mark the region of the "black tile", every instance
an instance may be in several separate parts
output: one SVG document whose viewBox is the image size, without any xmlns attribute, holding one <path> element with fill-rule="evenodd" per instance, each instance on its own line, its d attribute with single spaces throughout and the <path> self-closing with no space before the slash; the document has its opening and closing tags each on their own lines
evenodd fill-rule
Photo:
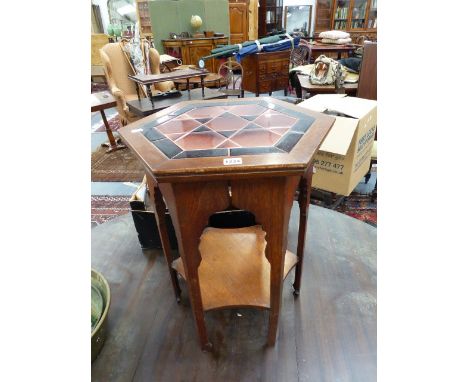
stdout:
<svg viewBox="0 0 468 382">
<path fill-rule="evenodd" d="M 311 125 L 311 123 L 309 119 L 299 119 L 293 126 L 291 129 L 291 131 L 297 132 L 304 133 L 308 130 Z"/>
<path fill-rule="evenodd" d="M 290 131 L 274 146 L 286 152 L 290 152 L 290 151 L 303 136 L 304 135 L 299 133 Z"/>
<path fill-rule="evenodd" d="M 195 107 L 191 106 L 187 106 L 180 109 L 178 109 L 174 111 L 167 115 L 174 116 L 178 116 L 193 109 Z"/>
<path fill-rule="evenodd" d="M 230 154 L 231 156 L 242 155 L 256 155 L 260 154 L 279 153 L 284 153 L 284 151 L 276 147 L 255 147 L 251 148 L 231 148 L 230 150 Z"/>
<path fill-rule="evenodd" d="M 154 128 L 157 124 L 154 120 L 152 121 L 151 121 L 141 126 L 141 129 L 145 132 L 150 129 Z"/>
<path fill-rule="evenodd" d="M 252 129 L 264 129 L 263 127 L 258 125 L 254 123 L 249 123 L 249 124 L 242 129 L 242 130 L 249 129 L 249 130 Z"/>
<path fill-rule="evenodd" d="M 231 118 L 229 117 L 234 117 L 235 115 L 229 112 L 224 112 L 224 113 L 218 116 L 219 117 L 226 117 Z"/>
<path fill-rule="evenodd" d="M 213 118 L 196 118 L 196 120 L 203 124 L 211 120 Z"/>
<path fill-rule="evenodd" d="M 174 118 L 174 116 L 169 115 L 165 115 L 160 117 L 153 121 L 157 124 L 155 125 L 158 125 L 164 123 Z"/>
<path fill-rule="evenodd" d="M 154 141 L 159 140 L 165 138 L 165 136 L 154 128 L 149 128 L 151 129 L 148 129 L 143 133 L 146 138 L 151 141 Z"/>
<path fill-rule="evenodd" d="M 200 126 L 191 132 L 201 132 L 210 131 L 212 130 L 207 127 L 203 125 Z"/>
<path fill-rule="evenodd" d="M 182 152 L 174 157 L 172 158 L 175 159 L 181 159 L 194 158 L 209 157 L 228 156 L 229 154 L 228 149 L 220 148 L 222 149 L 218 149 L 196 150 L 191 150 Z"/>
<path fill-rule="evenodd" d="M 252 121 L 258 117 L 260 115 L 256 115 L 252 116 L 242 116 L 240 117 L 249 121 Z"/>
<path fill-rule="evenodd" d="M 169 139 L 165 138 L 163 139 L 152 141 L 152 143 L 169 158 L 173 158 L 176 155 L 183 151 L 183 150 Z"/>
<path fill-rule="evenodd" d="M 229 137 L 233 135 L 235 132 L 236 134 L 236 130 L 233 130 L 229 131 L 218 131 L 216 132 L 228 138 Z"/>
</svg>

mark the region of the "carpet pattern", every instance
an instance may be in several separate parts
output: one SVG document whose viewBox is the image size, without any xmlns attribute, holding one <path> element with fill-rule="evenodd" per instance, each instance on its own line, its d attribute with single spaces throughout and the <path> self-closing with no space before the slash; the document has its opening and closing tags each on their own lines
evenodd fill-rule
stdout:
<svg viewBox="0 0 468 382">
<path fill-rule="evenodd" d="M 130 211 L 129 202 L 129 195 L 123 196 L 91 196 L 91 221 L 92 227 L 101 224 Z M 371 202 L 371 197 L 367 195 L 351 194 L 344 203 L 335 210 L 369 224 L 377 228 L 377 203 Z M 320 202 L 312 200 L 310 204 L 321 205 Z"/>
<path fill-rule="evenodd" d="M 127 213 L 130 211 L 130 207 L 129 202 L 130 197 L 128 195 L 122 196 L 100 196 L 95 195 L 91 197 L 91 226 L 93 227 L 106 222 L 114 218 Z"/>
<path fill-rule="evenodd" d="M 360 194 L 356 193 L 351 193 L 340 205 L 336 207 L 336 211 L 347 215 L 362 221 L 371 225 L 377 228 L 377 203 L 372 201 L 371 195 Z M 311 204 L 318 205 L 318 206 L 327 207 L 324 202 L 316 199 L 311 199 Z"/>
<path fill-rule="evenodd" d="M 144 175 L 144 168 L 133 154 L 128 148 L 107 153 L 107 148 L 103 147 L 100 147 L 92 153 L 91 162 L 91 180 L 94 182 L 141 182 Z"/>
<path fill-rule="evenodd" d="M 109 125 L 111 130 L 115 132 L 119 130 L 121 128 L 121 124 L 120 119 L 118 114 L 116 114 L 116 115 L 110 118 L 107 118 Z M 104 122 L 100 122 L 102 123 L 99 125 L 100 126 L 91 132 L 104 132 L 106 131 L 105 127 Z"/>
</svg>

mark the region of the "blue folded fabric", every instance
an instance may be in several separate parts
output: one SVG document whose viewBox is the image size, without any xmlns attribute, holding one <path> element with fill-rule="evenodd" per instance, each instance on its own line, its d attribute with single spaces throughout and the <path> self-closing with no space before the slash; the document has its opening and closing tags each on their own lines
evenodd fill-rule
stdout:
<svg viewBox="0 0 468 382">
<path fill-rule="evenodd" d="M 300 37 L 294 37 L 292 41 L 287 38 L 275 43 L 261 45 L 261 51 L 270 52 L 286 50 L 290 49 L 299 45 Z M 254 44 L 253 45 L 249 45 L 241 48 L 236 54 L 236 60 L 239 62 L 247 55 L 259 52 L 258 45 Z"/>
</svg>

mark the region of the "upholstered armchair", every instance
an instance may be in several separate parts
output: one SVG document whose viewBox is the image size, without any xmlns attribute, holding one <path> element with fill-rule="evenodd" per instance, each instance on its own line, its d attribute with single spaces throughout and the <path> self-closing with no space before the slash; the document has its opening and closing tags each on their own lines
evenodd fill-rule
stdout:
<svg viewBox="0 0 468 382">
<path fill-rule="evenodd" d="M 138 98 L 135 83 L 128 78 L 128 75 L 133 73 L 132 69 L 119 43 L 109 43 L 100 49 L 101 60 L 104 66 L 104 70 L 109 89 L 115 98 L 117 103 L 117 108 L 120 118 L 121 123 L 123 126 L 140 118 L 129 111 L 126 102 Z M 160 56 L 156 49 L 152 48 L 149 50 L 150 66 L 152 74 L 160 74 Z M 153 90 L 158 90 L 163 92 L 174 88 L 174 83 L 171 81 L 165 81 L 154 85 Z M 144 96 L 140 91 L 140 94 L 143 98 Z"/>
</svg>

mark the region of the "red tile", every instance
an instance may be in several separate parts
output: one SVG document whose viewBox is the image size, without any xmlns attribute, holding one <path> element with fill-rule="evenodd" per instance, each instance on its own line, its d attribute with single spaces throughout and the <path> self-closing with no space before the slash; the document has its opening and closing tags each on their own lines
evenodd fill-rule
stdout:
<svg viewBox="0 0 468 382">
<path fill-rule="evenodd" d="M 267 111 L 267 112 L 258 117 L 254 122 L 259 125 L 266 128 L 288 128 L 294 125 L 297 119 L 278 112 Z"/>
<path fill-rule="evenodd" d="M 218 148 L 236 148 L 240 147 L 239 145 L 235 143 L 228 139 L 227 140 L 217 147 Z"/>
<path fill-rule="evenodd" d="M 211 132 L 191 133 L 181 138 L 175 143 L 184 150 L 210 149 L 214 148 L 224 141 L 226 138 L 214 132 L 210 131 Z"/>
<path fill-rule="evenodd" d="M 248 105 L 239 105 L 231 107 L 231 108 L 230 112 L 237 115 L 241 116 L 244 115 L 248 116 L 259 115 L 263 113 L 268 109 L 264 107 L 259 105 L 250 104 Z"/>
<path fill-rule="evenodd" d="M 175 134 L 166 134 L 167 137 L 173 141 L 174 141 L 184 135 L 186 134 L 184 133 L 179 133 Z"/>
<path fill-rule="evenodd" d="M 161 132 L 166 134 L 181 133 L 185 133 L 190 131 L 200 125 L 199 122 L 192 119 L 184 119 L 176 120 L 178 119 L 173 119 L 156 127 Z"/>
<path fill-rule="evenodd" d="M 248 129 L 240 132 L 230 138 L 230 140 L 238 144 L 242 147 L 258 147 L 273 146 L 281 137 L 280 135 L 264 129 Z"/>
<path fill-rule="evenodd" d="M 276 128 L 268 129 L 268 130 L 273 132 L 282 136 L 283 135 L 288 131 L 291 129 L 288 127 L 286 128 Z"/>
<path fill-rule="evenodd" d="M 226 113 L 212 120 L 205 125 L 216 131 L 221 131 L 240 130 L 248 124 L 249 122 L 239 117 L 229 113 Z"/>
<path fill-rule="evenodd" d="M 211 117 L 212 118 L 226 111 L 222 107 L 216 106 L 211 106 L 209 107 L 202 107 L 194 109 L 183 114 L 193 118 L 207 118 Z"/>
</svg>

